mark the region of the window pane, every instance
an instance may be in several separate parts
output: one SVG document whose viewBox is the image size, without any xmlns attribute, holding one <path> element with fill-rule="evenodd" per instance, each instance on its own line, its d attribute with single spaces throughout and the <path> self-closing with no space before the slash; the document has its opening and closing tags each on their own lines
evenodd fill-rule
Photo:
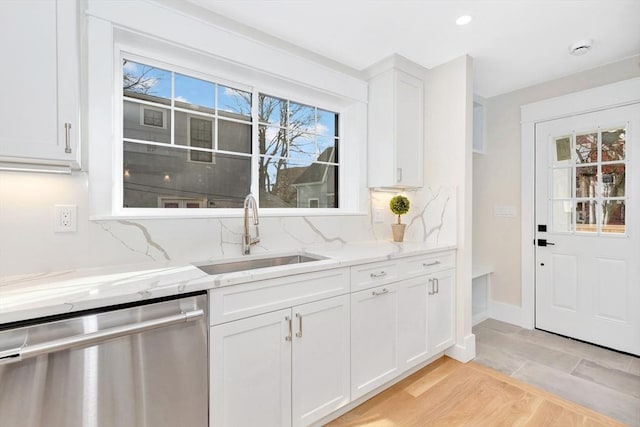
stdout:
<svg viewBox="0 0 640 427">
<path fill-rule="evenodd" d="M 219 85 L 218 86 L 218 109 L 221 116 L 233 118 L 241 120 L 251 121 L 251 93 Z"/>
<path fill-rule="evenodd" d="M 317 159 L 315 144 L 315 136 L 308 134 L 296 134 L 291 139 L 289 144 L 288 157 L 296 161 L 304 163 L 309 163 Z"/>
<path fill-rule="evenodd" d="M 626 132 L 624 128 L 606 130 L 602 132 L 601 136 L 602 140 L 602 162 L 624 160 L 626 148 L 625 142 L 626 138 Z"/>
<path fill-rule="evenodd" d="M 251 163 L 249 158 L 230 155 L 215 154 L 214 163 L 189 162 L 188 157 L 191 150 L 154 146 L 124 142 L 124 192 L 124 207 L 141 208 L 184 207 L 242 208 L 244 198 L 250 191 Z"/>
<path fill-rule="evenodd" d="M 289 109 L 290 107 L 290 112 L 289 127 L 292 132 L 296 134 L 303 133 L 316 133 L 316 127 L 315 108 L 301 104 L 290 102 Z"/>
<path fill-rule="evenodd" d="M 176 125 L 175 134 L 175 145 L 190 146 L 214 149 L 214 134 L 215 126 L 213 118 L 176 111 L 175 114 Z"/>
<path fill-rule="evenodd" d="M 332 137 L 338 137 L 338 114 L 324 110 L 318 109 L 317 112 L 317 133 L 320 135 Z"/>
<path fill-rule="evenodd" d="M 250 154 L 252 152 L 251 148 L 252 128 L 250 124 L 247 124 L 218 119 L 218 149 L 222 150 L 238 152 Z"/>
<path fill-rule="evenodd" d="M 163 104 L 170 105 L 171 93 L 171 72 L 146 65 L 133 62 L 125 59 L 123 62 L 123 92 L 124 96 Z"/>
<path fill-rule="evenodd" d="M 625 202 L 620 200 L 605 200 L 603 204 L 603 218 L 602 233 L 625 233 Z"/>
<path fill-rule="evenodd" d="M 265 154 L 273 156 L 286 156 L 287 152 L 287 143 L 286 138 L 287 132 L 283 129 L 275 127 L 260 125 L 258 134 L 260 154 Z"/>
<path fill-rule="evenodd" d="M 598 159 L 597 144 L 597 133 L 586 133 L 588 134 L 576 135 L 576 155 L 577 153 L 576 162 L 579 163 L 596 163 Z"/>
<path fill-rule="evenodd" d="M 209 149 L 213 149 L 213 124 L 212 120 L 192 117 L 190 119 L 190 146 L 195 147 Z M 189 151 L 190 159 L 192 161 L 206 162 L 211 163 L 213 160 L 213 154 L 209 152 L 193 150 L 194 151 Z"/>
<path fill-rule="evenodd" d="M 175 73 L 175 106 L 181 108 L 198 110 L 212 114 L 216 111 L 214 110 L 215 94 L 215 85 L 214 83 Z"/>
<path fill-rule="evenodd" d="M 318 136 L 317 139 L 318 150 L 321 154 L 326 150 L 335 148 L 337 145 L 337 140 L 332 137 L 328 137 Z M 337 161 L 334 159 L 335 160 L 330 160 L 333 162 Z"/>
<path fill-rule="evenodd" d="M 559 168 L 557 169 L 553 169 L 552 178 L 553 180 L 552 185 L 553 189 L 553 193 L 552 197 L 556 199 L 561 198 L 572 198 L 572 168 Z"/>
<path fill-rule="evenodd" d="M 315 163 L 308 164 L 291 162 L 284 159 L 261 157 L 259 167 L 260 207 L 265 208 L 307 208 L 311 205 L 320 208 L 337 208 L 337 200 L 338 170 L 337 166 Z M 317 205 L 313 200 L 317 198 Z"/>
<path fill-rule="evenodd" d="M 597 166 L 590 166 L 586 167 L 576 167 L 576 197 L 581 198 L 595 197 L 596 192 L 597 180 Z"/>
<path fill-rule="evenodd" d="M 553 232 L 570 232 L 572 223 L 572 203 L 569 199 L 564 201 L 552 201 L 552 226 Z"/>
<path fill-rule="evenodd" d="M 610 164 L 608 165 L 602 165 L 602 175 L 603 197 L 625 197 L 625 164 Z"/>
<path fill-rule="evenodd" d="M 171 120 L 170 110 L 141 104 L 125 100 L 123 103 L 123 134 L 124 138 L 136 139 L 141 140 L 162 143 L 170 143 L 171 139 Z"/>
<path fill-rule="evenodd" d="M 563 137 L 555 138 L 553 142 L 553 147 L 552 152 L 554 156 L 554 162 L 556 165 L 561 164 L 568 164 L 571 159 L 571 136 L 565 136 Z"/>
<path fill-rule="evenodd" d="M 578 201 L 576 204 L 576 231 L 583 232 L 597 232 L 596 201 Z"/>
<path fill-rule="evenodd" d="M 259 98 L 258 114 L 260 122 L 265 122 L 273 125 L 285 127 L 287 126 L 286 117 L 287 119 L 287 101 L 281 99 L 261 94 L 260 93 Z"/>
</svg>

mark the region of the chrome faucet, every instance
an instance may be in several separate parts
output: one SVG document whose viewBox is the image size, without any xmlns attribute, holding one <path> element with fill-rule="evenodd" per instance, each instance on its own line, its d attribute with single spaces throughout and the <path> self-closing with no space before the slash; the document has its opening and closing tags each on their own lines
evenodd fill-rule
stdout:
<svg viewBox="0 0 640 427">
<path fill-rule="evenodd" d="M 260 242 L 259 231 L 259 222 L 257 202 L 251 193 L 245 197 L 244 204 L 244 233 L 242 239 L 242 244 L 243 254 L 246 255 L 250 254 L 250 247 Z M 249 228 L 249 209 L 252 209 L 253 221 L 255 228 L 255 237 L 252 238 Z"/>
</svg>

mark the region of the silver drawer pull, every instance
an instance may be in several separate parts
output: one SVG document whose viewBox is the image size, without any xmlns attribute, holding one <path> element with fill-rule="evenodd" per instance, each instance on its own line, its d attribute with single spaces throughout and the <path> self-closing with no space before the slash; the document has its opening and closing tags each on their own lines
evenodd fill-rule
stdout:
<svg viewBox="0 0 640 427">
<path fill-rule="evenodd" d="M 304 335 L 303 334 L 302 315 L 300 313 L 296 313 L 295 315 L 299 320 L 299 330 L 296 334 L 296 337 L 300 338 Z"/>
<path fill-rule="evenodd" d="M 379 273 L 370 273 L 370 277 L 373 278 L 377 278 L 386 276 L 388 274 L 384 271 L 380 271 Z"/>
<path fill-rule="evenodd" d="M 434 266 L 442 263 L 440 262 L 442 261 L 437 260 L 436 261 L 429 263 L 423 263 L 423 267 L 427 267 Z"/>
<path fill-rule="evenodd" d="M 285 338 L 285 341 L 292 341 L 292 331 L 293 327 L 292 322 L 292 318 L 289 316 L 285 316 L 285 321 L 288 321 L 288 330 L 289 330 L 288 334 Z"/>
<path fill-rule="evenodd" d="M 380 291 L 372 291 L 372 295 L 375 296 L 384 295 L 382 294 L 386 294 L 390 291 L 388 289 L 384 288 Z"/>
<path fill-rule="evenodd" d="M 66 123 L 64 124 L 65 132 L 65 153 L 69 154 L 70 153 L 72 152 L 71 147 L 71 140 L 70 142 L 71 136 L 70 134 L 71 130 L 71 123 Z"/>
<path fill-rule="evenodd" d="M 433 277 L 428 279 L 430 286 L 429 285 L 428 295 L 433 295 L 437 292 L 435 292 L 435 286 Z"/>
</svg>

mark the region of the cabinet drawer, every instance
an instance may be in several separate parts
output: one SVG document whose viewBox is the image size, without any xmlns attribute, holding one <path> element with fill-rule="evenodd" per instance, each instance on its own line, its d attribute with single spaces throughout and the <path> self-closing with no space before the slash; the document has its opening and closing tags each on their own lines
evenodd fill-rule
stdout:
<svg viewBox="0 0 640 427">
<path fill-rule="evenodd" d="M 349 268 L 342 268 L 305 274 L 301 274 L 214 289 L 210 291 L 210 324 L 214 325 L 296 305 L 348 293 L 349 289 Z"/>
<path fill-rule="evenodd" d="M 430 255 L 418 256 L 409 258 L 403 261 L 400 267 L 402 274 L 406 277 L 410 277 L 425 274 L 429 274 L 433 272 L 455 267 L 455 251 L 449 251 L 449 252 L 429 254 Z"/>
<path fill-rule="evenodd" d="M 398 279 L 398 261 L 391 261 L 389 262 L 380 262 L 372 263 L 351 267 L 351 291 L 354 292 L 392 282 Z"/>
</svg>

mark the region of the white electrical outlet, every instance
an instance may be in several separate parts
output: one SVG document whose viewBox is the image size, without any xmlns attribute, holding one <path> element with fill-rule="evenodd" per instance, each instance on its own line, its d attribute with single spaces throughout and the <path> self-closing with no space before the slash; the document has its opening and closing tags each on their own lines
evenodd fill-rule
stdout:
<svg viewBox="0 0 640 427">
<path fill-rule="evenodd" d="M 75 232 L 77 229 L 77 205 L 54 205 L 54 232 Z"/>
<path fill-rule="evenodd" d="M 376 223 L 383 223 L 384 221 L 384 219 L 383 208 L 379 207 L 375 207 L 374 210 L 374 217 L 373 222 Z"/>
</svg>

